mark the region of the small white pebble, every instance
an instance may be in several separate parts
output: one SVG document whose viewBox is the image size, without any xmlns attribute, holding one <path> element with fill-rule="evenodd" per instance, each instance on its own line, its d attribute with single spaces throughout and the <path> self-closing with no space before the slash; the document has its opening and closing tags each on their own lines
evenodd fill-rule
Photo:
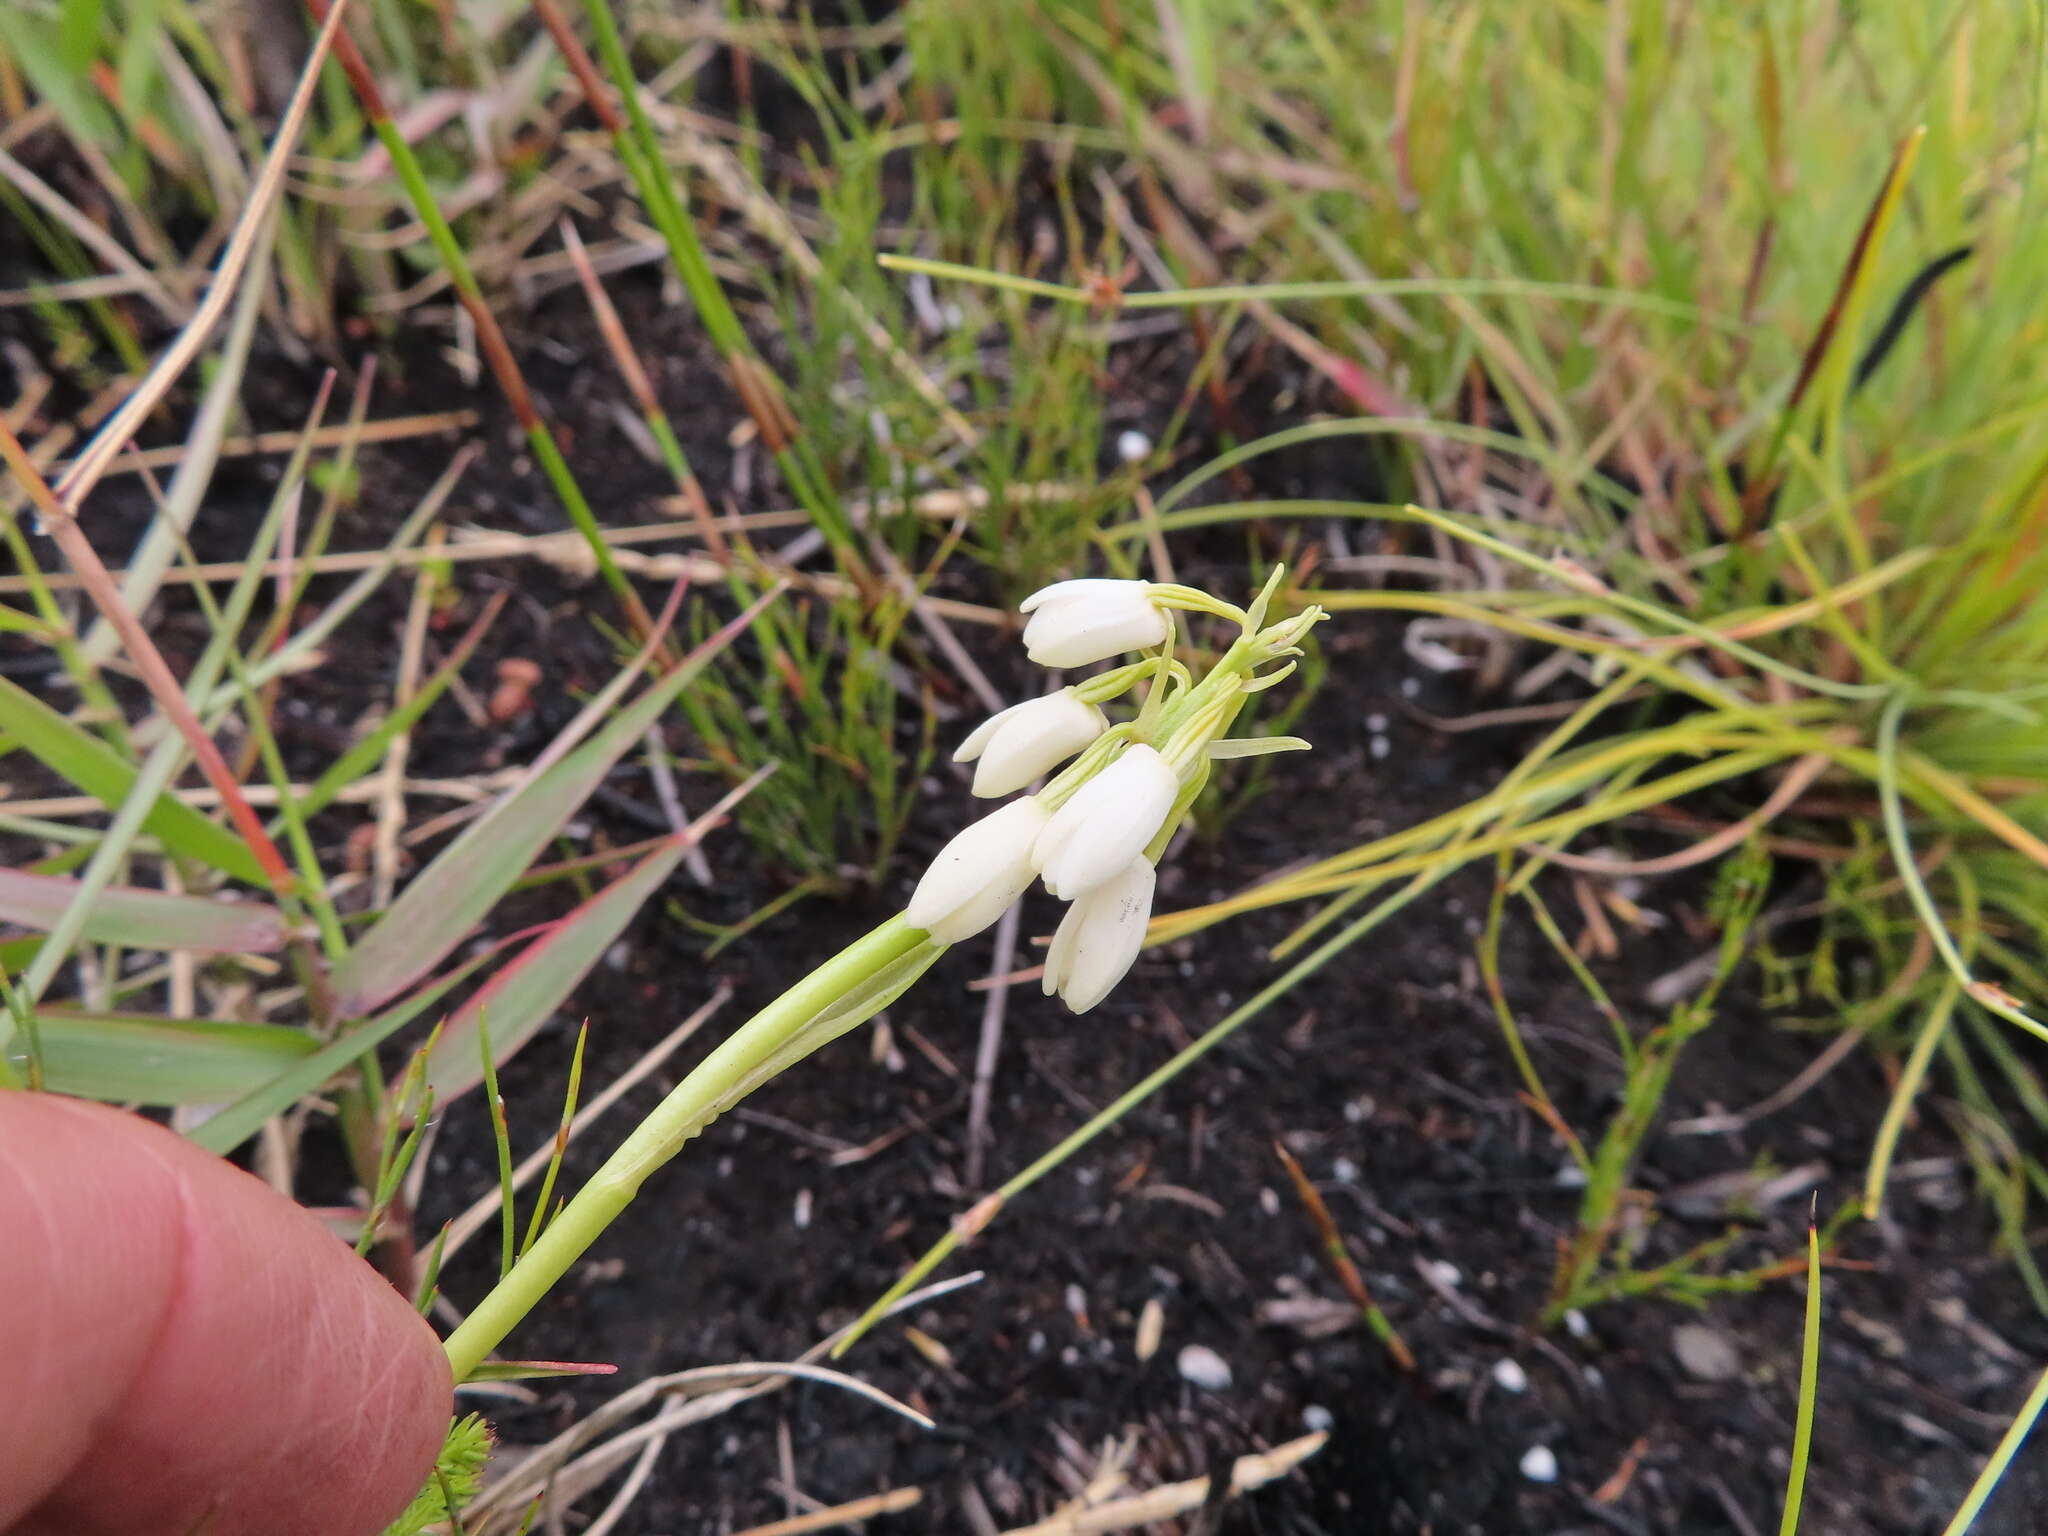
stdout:
<svg viewBox="0 0 2048 1536">
<path fill-rule="evenodd" d="M 1269 1217 L 1278 1215 L 1282 1208 L 1277 1192 L 1269 1187 L 1262 1187 L 1258 1196 L 1261 1210 Z"/>
<path fill-rule="evenodd" d="M 1310 1404 L 1303 1409 L 1301 1419 L 1304 1427 L 1312 1432 L 1327 1432 L 1333 1428 L 1335 1423 L 1334 1415 L 1324 1406 L 1317 1404 Z"/>
<path fill-rule="evenodd" d="M 1391 748 L 1390 739 L 1382 735 L 1375 735 L 1369 738 L 1368 748 L 1369 754 L 1374 760 L 1385 760 L 1390 754 Z"/>
<path fill-rule="evenodd" d="M 1066 1289 L 1064 1298 L 1066 1310 L 1077 1319 L 1085 1319 L 1087 1315 L 1087 1303 L 1085 1291 L 1079 1284 L 1069 1284 Z"/>
<path fill-rule="evenodd" d="M 1513 1358 L 1504 1358 L 1496 1362 L 1492 1370 L 1493 1381 L 1503 1390 L 1510 1393 L 1519 1394 L 1527 1390 L 1529 1383 L 1524 1369 Z"/>
<path fill-rule="evenodd" d="M 1034 1356 L 1043 1354 L 1048 1342 L 1047 1337 L 1043 1331 L 1035 1330 L 1027 1337 L 1027 1351 Z"/>
<path fill-rule="evenodd" d="M 1182 1348 L 1177 1357 L 1178 1372 L 1183 1379 L 1196 1386 L 1213 1391 L 1227 1390 L 1232 1382 L 1231 1368 L 1223 1358 L 1212 1349 L 1198 1344 L 1191 1344 Z"/>
<path fill-rule="evenodd" d="M 1344 1103 L 1342 1111 L 1343 1117 L 1347 1124 L 1359 1124 L 1369 1119 L 1376 1110 L 1376 1101 L 1368 1095 Z"/>
<path fill-rule="evenodd" d="M 1589 1180 L 1585 1171 L 1575 1163 L 1565 1163 L 1556 1170 L 1553 1179 L 1554 1184 L 1561 1188 L 1583 1188 Z"/>
<path fill-rule="evenodd" d="M 1332 1175 L 1337 1181 L 1348 1184 L 1356 1182 L 1360 1170 L 1354 1161 L 1346 1157 L 1338 1157 L 1332 1163 Z"/>
<path fill-rule="evenodd" d="M 1576 1338 L 1584 1339 L 1590 1335 L 1590 1326 L 1582 1311 L 1571 1309 L 1565 1315 L 1565 1321 L 1568 1331 Z"/>
<path fill-rule="evenodd" d="M 1144 459 L 1151 454 L 1153 447 L 1151 439 L 1143 432 L 1133 429 L 1128 429 L 1120 433 L 1116 441 L 1116 453 L 1124 463 L 1135 463 Z"/>
<path fill-rule="evenodd" d="M 1519 1468 L 1523 1476 L 1531 1481 L 1545 1484 L 1555 1482 L 1560 1471 L 1554 1451 L 1546 1446 L 1538 1445 L 1528 1449 L 1520 1459 Z"/>
<path fill-rule="evenodd" d="M 808 1187 L 799 1191 L 796 1197 L 794 1209 L 794 1224 L 799 1231 L 808 1229 L 812 1217 L 813 1193 Z"/>
<path fill-rule="evenodd" d="M 1400 685 L 1403 695 L 1411 699 L 1419 695 L 1421 691 L 1421 680 L 1413 676 L 1403 677 Z"/>
<path fill-rule="evenodd" d="M 1430 1274 L 1441 1286 L 1454 1288 L 1462 1284 L 1462 1272 L 1455 1265 L 1443 1260 L 1431 1260 L 1426 1263 Z"/>
<path fill-rule="evenodd" d="M 1377 712 L 1366 715 L 1365 724 L 1368 731 L 1373 734 L 1382 734 L 1387 730 L 1389 722 L 1386 714 Z"/>
<path fill-rule="evenodd" d="M 632 956 L 632 949 L 629 942 L 622 940 L 609 947 L 605 956 L 606 964 L 615 971 L 623 971 L 627 969 Z"/>
</svg>

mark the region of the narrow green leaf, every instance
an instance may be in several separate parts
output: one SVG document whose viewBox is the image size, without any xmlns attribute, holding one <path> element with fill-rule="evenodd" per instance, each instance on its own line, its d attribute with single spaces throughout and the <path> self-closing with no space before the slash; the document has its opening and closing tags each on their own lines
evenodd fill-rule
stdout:
<svg viewBox="0 0 2048 1536">
<path fill-rule="evenodd" d="M 669 839 L 632 870 L 563 918 L 500 970 L 482 989 L 451 1016 L 428 1063 L 428 1077 L 439 1103 L 445 1105 L 477 1085 L 483 1078 L 479 1033 L 487 1016 L 492 1060 L 501 1067 L 565 1001 L 635 915 L 673 871 L 689 847 L 689 840 L 679 835 Z"/>
<path fill-rule="evenodd" d="M 318 1042 L 301 1031 L 280 1026 L 162 1019 L 157 1016 L 77 1013 L 48 1008 L 36 1016 L 44 1086 L 51 1091 L 110 1102 L 133 1102 L 154 1105 L 204 1104 L 234 1099 L 269 1081 L 316 1050 Z M 26 1062 L 19 1040 L 10 1047 L 10 1061 Z"/>
<path fill-rule="evenodd" d="M 2044 1370 L 1955 1515 L 1942 1536 L 1966 1536 L 2044 1410 L 2048 1408 L 2048 1370 Z"/>
<path fill-rule="evenodd" d="M 501 1381 L 615 1374 L 618 1368 L 615 1364 L 528 1360 L 498 1360 L 484 1362 L 468 1375 L 467 1381 Z"/>
<path fill-rule="evenodd" d="M 273 953 L 283 948 L 287 936 L 285 920 L 276 908 L 256 902 L 233 902 L 133 887 L 110 887 L 95 895 L 80 932 L 83 938 L 137 949 L 196 950 L 217 953 Z M 0 868 L 0 920 L 47 932 L 56 926 L 81 887 L 79 880 Z"/>
<path fill-rule="evenodd" d="M 1821 1324 L 1821 1275 L 1818 1232 L 1810 1222 L 1808 1252 L 1808 1277 L 1801 1370 L 1794 1436 L 1780 1536 L 1795 1536 L 1799 1525 L 1804 1486 L 1809 1464 L 1817 1398 Z"/>
<path fill-rule="evenodd" d="M 84 75 L 97 57 L 102 16 L 102 0 L 62 0 L 59 13 L 61 55 L 65 66 L 76 74 Z"/>
<path fill-rule="evenodd" d="M 333 980 L 344 1012 L 360 1013 L 384 1001 L 439 962 L 476 926 L 597 787 L 616 761 L 657 719 L 706 664 L 751 623 L 758 604 L 716 633 L 576 750 L 504 797 L 416 877 L 335 971 Z"/>
<path fill-rule="evenodd" d="M 9 5 L 7 12 L 7 44 L 38 96 L 52 107 L 68 133 L 104 146 L 114 143 L 116 130 L 107 108 L 91 93 L 85 76 L 66 61 L 65 27 L 58 20 L 35 15 L 22 5 Z"/>
<path fill-rule="evenodd" d="M 106 744 L 6 678 L 0 676 L 0 727 L 47 767 L 114 811 L 127 799 L 137 778 L 137 770 Z M 189 857 L 235 878 L 260 886 L 267 882 L 254 855 L 237 836 L 173 797 L 165 794 L 142 821 L 142 831 L 157 838 L 168 851 Z"/>
</svg>

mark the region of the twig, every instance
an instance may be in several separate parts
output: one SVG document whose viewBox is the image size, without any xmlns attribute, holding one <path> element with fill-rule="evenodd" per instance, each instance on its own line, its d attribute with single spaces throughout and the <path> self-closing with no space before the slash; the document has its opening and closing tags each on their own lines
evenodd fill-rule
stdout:
<svg viewBox="0 0 2048 1536">
<path fill-rule="evenodd" d="M 406 568 L 433 559 L 452 563 L 517 558 L 537 558 L 573 569 L 584 548 L 580 533 L 518 534 L 457 528 L 450 545 L 432 557 L 421 549 L 347 551 L 295 563 L 296 567 L 315 575 L 357 572 L 387 564 Z M 605 541 L 617 551 L 639 544 L 700 537 L 703 529 L 693 517 L 666 522 L 603 530 Z M 913 497 L 907 505 L 912 514 L 945 521 L 990 504 L 992 497 L 977 489 L 964 492 L 936 491 Z M 723 516 L 712 525 L 719 531 L 747 531 L 810 525 L 808 514 L 793 509 Z M 235 580 L 243 573 L 242 562 L 182 566 L 165 574 L 164 584 Z M 1009 615 L 989 607 L 926 597 L 933 611 L 954 619 L 991 624 L 1012 622 Z M 1055 482 L 1013 487 L 1004 504 L 1024 507 L 1055 498 L 1066 489 Z M 688 571 L 694 580 L 722 580 L 723 566 L 699 556 L 690 556 Z M 0 595 L 18 595 L 33 590 L 29 577 L 0 575 Z M 82 585 L 77 578 L 53 572 L 44 579 L 50 591 L 72 590 Z M 854 523 L 861 524 L 870 509 L 857 501 L 848 507 Z M 622 568 L 645 574 L 648 568 L 622 552 Z M 273 560 L 265 569 L 268 576 L 286 568 L 283 560 Z M 680 506 L 679 498 L 665 496 L 657 504 L 665 507 Z M 123 461 L 122 469 L 148 456 L 147 451 Z M 366 424 L 364 441 L 369 440 L 372 424 Z M 680 574 L 680 568 L 669 568 L 666 575 Z"/>
<path fill-rule="evenodd" d="M 295 885 L 289 868 L 252 809 L 214 741 L 201 724 L 179 683 L 132 611 L 128 609 L 108 571 L 77 524 L 74 514 L 40 476 L 15 435 L 0 423 L 0 453 L 44 519 L 45 531 L 55 540 L 105 618 L 112 623 L 131 659 L 157 704 L 177 728 L 260 865 L 272 889 L 283 894 Z"/>
<path fill-rule="evenodd" d="M 203 302 L 142 381 L 130 393 L 56 485 L 56 493 L 68 508 L 76 508 L 202 347 L 226 307 L 282 185 L 286 164 L 305 118 L 329 50 L 338 35 L 347 0 L 336 0 L 319 30 L 267 156 Z"/>
<path fill-rule="evenodd" d="M 399 840 L 405 818 L 402 784 L 410 752 L 411 730 L 397 731 L 388 743 L 378 780 L 379 794 L 372 855 L 372 906 L 381 909 L 389 905 L 396 885 L 399 866 Z M 416 579 L 404 629 L 393 706 L 401 710 L 416 694 L 423 659 L 425 636 L 438 576 L 431 566 L 422 567 Z M 441 529 L 430 530 L 425 545 L 427 553 L 437 551 L 443 542 Z"/>
<path fill-rule="evenodd" d="M 911 1485 L 790 1518 L 748 1528 L 734 1536 L 805 1536 L 809 1533 L 830 1530 L 856 1523 L 881 1515 L 904 1511 L 920 1504 L 923 1496 L 920 1488 Z"/>
<path fill-rule="evenodd" d="M 250 457 L 292 452 L 304 441 L 315 450 L 342 445 L 351 439 L 351 428 L 344 423 L 311 431 L 278 430 L 225 438 L 216 453 L 219 458 Z M 394 442 L 475 427 L 480 419 L 477 411 L 455 410 L 365 421 L 352 435 L 359 444 Z M 133 450 L 104 472 L 115 475 L 176 466 L 187 451 L 181 444 Z M 59 472 L 69 470 L 78 460 L 60 461 Z"/>
<path fill-rule="evenodd" d="M 1202 1477 L 1159 1487 L 1088 1510 L 1074 1512 L 1026 1527 L 1013 1528 L 1006 1536 L 1090 1536 L 1129 1529 L 1167 1519 L 1203 1505 L 1210 1495 L 1210 1478 Z M 1279 1479 L 1322 1448 L 1328 1435 L 1319 1431 L 1265 1452 L 1240 1457 L 1233 1465 L 1228 1491 L 1231 1496 L 1241 1495 Z"/>
<path fill-rule="evenodd" d="M 0 175 L 13 184 L 25 197 L 44 208 L 74 237 L 126 277 L 172 322 L 182 324 L 193 316 L 191 306 L 175 297 L 132 253 L 5 150 L 0 150 Z"/>
<path fill-rule="evenodd" d="M 624 1516 L 644 1486 L 660 1453 L 666 1446 L 669 1436 L 664 1434 L 649 1439 L 642 1453 L 617 1494 L 587 1531 L 584 1536 L 606 1536 Z"/>
<path fill-rule="evenodd" d="M 1322 1244 L 1326 1262 L 1374 1335 L 1378 1338 L 1398 1366 L 1406 1372 L 1415 1370 L 1415 1360 L 1407 1345 L 1369 1293 L 1319 1192 L 1308 1178 L 1298 1161 L 1277 1138 L 1272 1145 L 1291 1179 L 1299 1199 Z"/>
<path fill-rule="evenodd" d="M 525 768 L 509 768 L 463 778 L 408 779 L 403 782 L 404 793 L 411 797 L 439 797 L 470 803 L 487 802 L 524 779 Z M 44 817 L 55 818 L 103 813 L 107 806 L 95 796 L 77 795 L 11 803 L 0 799 L 0 814 L 12 818 Z M 381 791 L 373 781 L 359 781 L 336 793 L 335 803 L 361 804 L 374 800 Z M 221 803 L 218 792 L 210 788 L 195 788 L 176 793 L 176 798 L 196 809 L 212 809 Z M 276 806 L 280 792 L 272 785 L 254 784 L 243 787 L 240 792 L 252 806 Z M 311 791 L 312 784 L 298 783 L 288 786 L 293 795 L 302 796 Z"/>
<path fill-rule="evenodd" d="M 989 1135 L 987 1121 L 994 1074 L 1000 1050 L 1009 988 L 1006 983 L 991 986 L 985 1003 L 970 1098 L 964 1185 L 970 1189 L 979 1187 Z M 993 973 L 997 978 L 1006 978 L 1012 969 L 1021 904 L 1014 904 L 1005 911 L 996 928 Z"/>
</svg>

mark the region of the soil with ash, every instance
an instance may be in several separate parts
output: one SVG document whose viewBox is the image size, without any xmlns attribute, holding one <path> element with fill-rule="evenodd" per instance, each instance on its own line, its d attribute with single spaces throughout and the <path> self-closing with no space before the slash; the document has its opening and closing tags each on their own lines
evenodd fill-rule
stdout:
<svg viewBox="0 0 2048 1536">
<path fill-rule="evenodd" d="M 1802 1283 L 1779 1280 L 1696 1313 L 1657 1299 L 1609 1304 L 1546 1335 L 1532 1331 L 1579 1198 L 1556 1140 L 1525 1106 L 1473 961 L 1489 875 L 1474 869 L 1393 918 L 1014 1203 L 955 1264 L 985 1277 L 879 1329 L 845 1364 L 938 1422 L 923 1432 L 840 1388 L 801 1384 L 680 1434 L 616 1531 L 722 1532 L 911 1484 L 922 1506 L 869 1524 L 877 1532 L 1002 1530 L 1048 1514 L 1118 1444 L 1135 1487 L 1200 1475 L 1321 1426 L 1329 1442 L 1299 1473 L 1178 1529 L 1270 1533 L 1743 1533 L 1775 1529 L 1793 1430 Z M 791 1359 L 870 1302 L 982 1192 L 965 1186 L 967 1103 L 993 947 L 986 937 L 961 945 L 887 1015 L 771 1084 L 678 1157 L 510 1342 L 518 1356 L 614 1363 L 613 1380 L 538 1384 L 525 1400 L 479 1399 L 511 1446 L 541 1442 L 628 1383 L 692 1366 Z M 1933 1116 L 1907 1133 L 1887 1219 L 1851 1230 L 1826 1286 L 1819 1417 L 1804 1529 L 1819 1536 L 1940 1531 L 2048 1351 L 2048 1329 L 2002 1259 L 1956 1147 Z M 1219 843 L 1189 842 L 1162 870 L 1162 908 L 1225 896 L 1256 875 L 1449 809 L 1495 783 L 1525 739 L 1506 731 L 1444 733 L 1427 722 L 1485 704 L 1409 662 L 1392 623 L 1332 624 L 1329 677 L 1299 728 L 1318 750 L 1271 764 L 1268 790 Z M 1758 1104 L 1794 1077 L 1818 1049 L 1763 1008 L 1748 973 L 1682 1066 L 1635 1183 L 1654 1194 L 1644 1265 L 1736 1228 L 1729 1264 L 1801 1254 L 1811 1188 L 1827 1211 L 1854 1190 L 1887 1086 L 1873 1056 L 1856 1052 L 1800 1098 L 1738 1132 L 1681 1134 L 1668 1124 Z M 800 904 L 718 955 L 654 901 L 558 1020 L 503 1073 L 516 1148 L 552 1133 L 576 1019 L 591 1021 L 585 1095 L 619 1075 L 725 981 L 734 996 L 708 1027 L 571 1151 L 571 1188 L 692 1060 L 800 973 L 899 907 L 922 860 L 975 809 L 943 755 L 887 889 Z M 1011 989 L 989 1123 L 986 1184 L 1020 1168 L 1276 973 L 1266 951 L 1298 914 L 1268 912 L 1147 955 L 1108 1003 L 1079 1021 L 1025 983 Z M 605 595 L 530 562 L 457 565 L 458 626 L 496 589 L 515 597 L 467 678 L 482 693 L 504 655 L 546 664 L 532 712 L 484 730 L 445 698 L 415 736 L 413 773 L 454 776 L 526 760 L 611 668 Z M 522 344 L 529 371 L 607 522 L 649 522 L 664 484 L 616 427 L 616 388 L 576 302 L 544 302 Z M 1516 922 L 1503 955 L 1506 992 L 1565 1117 L 1590 1136 L 1614 1108 L 1619 1069 L 1608 1027 L 1542 941 Z M 408 583 L 395 583 L 352 624 L 327 666 L 287 687 L 279 725 L 298 769 L 323 763 L 390 688 Z M 563 522 L 487 389 L 463 392 L 421 354 L 381 385 L 375 415 L 474 403 L 486 452 L 450 504 L 449 520 L 531 531 Z M 780 504 L 762 462 L 738 463 L 706 401 L 725 401 L 691 329 L 625 280 L 618 290 L 677 420 L 702 424 L 691 450 L 716 502 Z M 1671 880 L 1636 898 L 1664 921 L 1594 968 L 1636 1030 L 1655 1021 L 1642 988 L 1700 953 L 1698 884 Z M 1276 1138 L 1301 1158 L 1418 1367 L 1404 1374 L 1346 1308 L 1273 1151 Z M 340 546 L 372 547 L 446 460 L 446 442 L 372 450 Z M 432 1151 L 423 1234 L 496 1182 L 483 1110 L 474 1097 L 454 1107 Z M 730 829 L 708 843 L 713 889 L 679 876 L 668 894 L 708 921 L 737 921 L 778 892 Z M 203 556 L 233 558 L 276 469 L 264 460 L 226 475 L 198 531 Z M 2023 1454 L 1978 1531 L 2037 1532 L 2048 1518 L 2048 1439 Z M 594 844 L 638 841 L 657 802 L 643 776 L 622 772 L 581 824 Z M 1356 466 L 1329 455 L 1268 460 L 1259 495 L 1356 494 Z M 1114 396 L 1137 423 L 1170 405 L 1181 375 L 1162 358 L 1118 354 Z M 95 499 L 92 526 L 114 558 L 147 508 L 130 478 Z M 290 425 L 311 379 L 267 363 L 256 426 Z M 488 1286 L 497 1243 L 486 1232 L 449 1266 L 443 1289 L 458 1306 Z M 965 634 L 1000 688 L 1031 687 L 1012 642 Z M 572 898 L 561 887 L 508 902 L 494 934 L 560 913 Z M 1188 576 L 1240 583 L 1243 544 L 1219 538 Z M 174 657 L 189 657 L 200 632 L 175 602 L 159 630 Z M 1758 1171 L 1803 1170 L 1763 1212 L 1746 1208 Z M 1135 1358 L 1139 1317 L 1155 1301 L 1165 1324 L 1156 1354 Z M 350 809 L 321 823 L 331 856 L 368 814 Z M 1022 932 L 1047 934 L 1056 909 L 1032 896 Z M 701 808 L 715 786 L 686 778 L 684 798 Z"/>
</svg>

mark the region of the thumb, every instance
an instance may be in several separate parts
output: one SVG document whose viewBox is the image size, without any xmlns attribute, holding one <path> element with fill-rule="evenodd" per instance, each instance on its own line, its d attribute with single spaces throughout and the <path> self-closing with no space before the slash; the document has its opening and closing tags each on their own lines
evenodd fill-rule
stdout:
<svg viewBox="0 0 2048 1536">
<path fill-rule="evenodd" d="M 306 1212 L 258 1180 L 149 1121 L 105 1107 L 43 1094 L 0 1092 L 0 1353 L 0 1531 L 96 1536 L 203 1531 L 209 1536 L 288 1532 L 317 1536 L 363 1536 L 394 1519 L 429 1473 L 451 1410 L 449 1369 L 434 1334 L 412 1307 Z"/>
</svg>

